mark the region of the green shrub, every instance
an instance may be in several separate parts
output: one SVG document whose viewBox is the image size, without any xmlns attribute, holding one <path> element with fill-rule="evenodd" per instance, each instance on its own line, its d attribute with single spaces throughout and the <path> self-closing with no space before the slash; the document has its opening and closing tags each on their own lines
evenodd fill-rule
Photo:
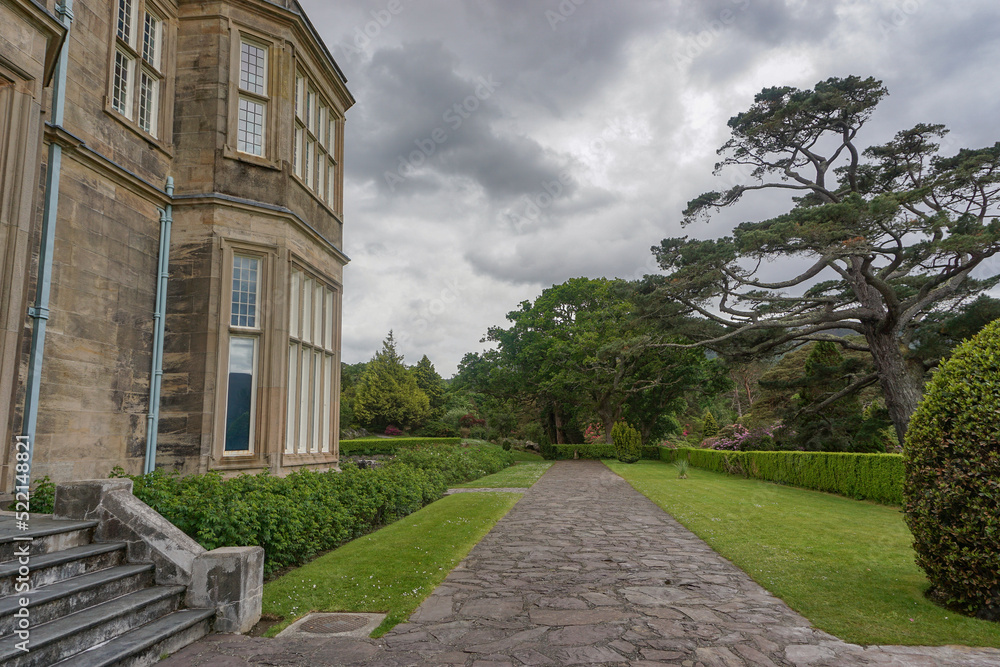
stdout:
<svg viewBox="0 0 1000 667">
<path fill-rule="evenodd" d="M 672 462 L 685 457 L 692 467 L 806 488 L 887 504 L 902 504 L 904 467 L 902 455 L 889 454 L 871 454 L 771 451 L 724 451 L 688 448 L 669 449 L 660 448 L 661 460 Z"/>
<path fill-rule="evenodd" d="M 51 514 L 54 510 L 55 485 L 47 475 L 36 481 L 35 488 L 30 492 L 28 498 L 29 512 L 33 514 Z M 16 500 L 7 507 L 7 511 L 16 511 L 20 503 Z"/>
<path fill-rule="evenodd" d="M 617 459 L 617 452 L 614 445 L 603 443 L 587 444 L 555 445 L 551 446 L 553 453 L 553 459 L 573 459 L 575 454 L 577 458 L 590 460 L 609 459 Z M 659 446 L 652 445 L 641 447 L 641 459 L 656 460 L 660 459 Z"/>
<path fill-rule="evenodd" d="M 319 554 L 413 512 L 440 497 L 450 484 L 462 483 L 499 470 L 513 463 L 511 455 L 497 446 L 433 447 L 401 450 L 395 460 L 380 468 L 362 470 L 347 462 L 341 471 L 300 471 L 281 478 L 264 473 L 225 479 L 217 472 L 185 477 L 158 471 L 144 476 L 128 476 L 118 467 L 111 476 L 132 478 L 136 496 L 209 550 L 226 546 L 263 546 L 267 574 L 288 566 L 297 565 Z"/>
<path fill-rule="evenodd" d="M 417 438 L 370 438 L 347 440 L 340 441 L 340 455 L 347 456 L 394 455 L 399 449 L 437 445 L 455 445 L 461 443 L 461 437 L 443 437 L 439 438 L 419 437 Z"/>
<path fill-rule="evenodd" d="M 716 419 L 710 410 L 706 409 L 703 416 L 702 433 L 703 438 L 710 438 L 716 436 L 720 430 Z"/>
<path fill-rule="evenodd" d="M 624 463 L 635 463 L 641 458 L 642 452 L 641 438 L 639 432 L 627 422 L 621 421 L 615 424 L 612 429 L 612 438 L 614 442 L 614 446 L 617 459 Z"/>
<path fill-rule="evenodd" d="M 918 565 L 928 574 L 933 598 L 986 620 L 1000 620 L 1000 319 L 985 327 L 978 335 L 959 346 L 934 375 L 908 428 L 904 450 L 906 465 L 904 516 L 913 535 Z"/>
<path fill-rule="evenodd" d="M 409 465 L 422 470 L 438 472 L 447 484 L 461 483 L 495 473 L 513 464 L 513 456 L 499 446 L 490 444 L 454 447 L 429 447 L 401 450 L 397 454 L 395 463 Z"/>
</svg>

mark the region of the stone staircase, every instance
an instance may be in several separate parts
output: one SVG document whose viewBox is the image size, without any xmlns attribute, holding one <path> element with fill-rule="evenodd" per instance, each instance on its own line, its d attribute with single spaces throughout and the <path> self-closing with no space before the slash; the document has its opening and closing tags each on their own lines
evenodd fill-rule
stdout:
<svg viewBox="0 0 1000 667">
<path fill-rule="evenodd" d="M 185 585 L 156 585 L 153 563 L 128 563 L 125 543 L 93 543 L 97 521 L 63 521 L 32 514 L 27 532 L 19 530 L 12 514 L 0 515 L 0 664 L 5 667 L 50 666 L 66 667 L 141 666 L 154 664 L 165 654 L 174 652 L 210 632 L 216 609 L 184 609 Z M 28 653 L 19 648 L 25 637 L 17 635 L 27 619 Z"/>
</svg>

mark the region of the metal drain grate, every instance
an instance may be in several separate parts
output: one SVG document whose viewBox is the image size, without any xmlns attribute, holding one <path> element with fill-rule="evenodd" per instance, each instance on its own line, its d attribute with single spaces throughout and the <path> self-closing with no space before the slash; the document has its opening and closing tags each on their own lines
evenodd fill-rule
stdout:
<svg viewBox="0 0 1000 667">
<path fill-rule="evenodd" d="M 324 615 L 306 620 L 298 629 L 303 632 L 319 634 L 335 634 L 351 632 L 360 629 L 370 622 L 370 618 L 364 616 L 350 615 Z"/>
</svg>

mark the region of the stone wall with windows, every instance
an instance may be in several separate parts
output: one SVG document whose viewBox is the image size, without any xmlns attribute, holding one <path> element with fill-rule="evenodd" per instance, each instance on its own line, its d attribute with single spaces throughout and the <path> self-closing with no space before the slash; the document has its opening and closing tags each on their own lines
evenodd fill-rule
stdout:
<svg viewBox="0 0 1000 667">
<path fill-rule="evenodd" d="M 337 462 L 341 283 L 346 257 L 342 251 L 342 138 L 344 115 L 354 102 L 335 63 L 294 2 L 159 0 L 75 0 L 65 126 L 48 130 L 44 141 L 60 143 L 64 149 L 52 297 L 35 458 L 35 475 L 65 481 L 106 476 L 115 464 L 140 473 L 145 453 L 161 210 L 172 203 L 173 223 L 157 465 L 182 472 L 284 470 L 304 465 L 329 466 Z M 13 337 L 0 330 L 0 362 L 25 368 L 27 334 L 22 305 L 11 317 Z M 0 382 L 8 429 L 15 428 L 24 398 Z M 0 58 L 0 122 L 6 122 L 7 90 Z M 300 318 L 309 313 L 308 327 L 291 318 L 292 301 Z M 22 234 L 23 260 L 30 263 L 29 239 Z M 173 199 L 164 190 L 168 175 L 176 181 Z M 26 218 L 33 225 L 39 211 L 33 205 Z M 26 178 L 37 184 L 37 166 Z M 309 114 L 301 104 L 313 99 Z"/>
</svg>

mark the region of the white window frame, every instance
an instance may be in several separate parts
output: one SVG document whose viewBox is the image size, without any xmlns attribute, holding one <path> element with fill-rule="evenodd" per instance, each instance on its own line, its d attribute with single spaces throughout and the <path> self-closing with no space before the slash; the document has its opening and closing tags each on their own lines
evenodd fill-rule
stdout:
<svg viewBox="0 0 1000 667">
<path fill-rule="evenodd" d="M 108 106 L 143 132 L 156 139 L 160 139 L 165 69 L 165 43 L 167 35 L 165 14 L 147 0 L 118 0 L 114 5 L 114 32 L 109 81 Z M 146 50 L 146 26 L 151 19 L 154 23 L 153 50 Z M 123 17 L 123 10 L 129 14 Z"/>
<path fill-rule="evenodd" d="M 293 263 L 289 283 L 289 326 L 285 456 L 327 456 L 334 453 L 336 415 L 338 383 L 335 375 L 339 370 L 336 329 L 339 325 L 339 288 L 303 267 Z"/>
<path fill-rule="evenodd" d="M 236 116 L 237 130 L 235 140 L 237 152 L 255 157 L 266 158 L 268 154 L 270 103 L 272 56 L 270 44 L 240 32 L 236 63 L 235 82 L 237 91 Z M 261 89 L 252 89 L 244 84 L 244 68 L 243 61 L 244 47 L 250 47 L 261 51 L 263 55 L 263 73 L 259 78 L 262 82 Z M 245 110 L 248 114 L 253 107 L 260 110 L 260 124 L 254 128 L 259 130 L 259 143 L 248 143 L 244 138 L 250 136 L 249 127 L 243 117 Z"/>
<path fill-rule="evenodd" d="M 221 405 L 223 416 L 221 424 L 222 452 L 224 458 L 253 456 L 256 452 L 256 426 L 258 410 L 258 389 L 261 370 L 261 352 L 264 341 L 264 317 L 262 292 L 266 267 L 266 258 L 258 253 L 237 248 L 230 254 L 228 278 L 226 289 L 228 307 L 225 312 L 227 331 L 225 376 L 221 384 L 224 388 Z M 234 340 L 252 340 L 254 345 L 251 378 L 250 426 L 249 431 L 248 450 L 228 450 L 226 441 L 229 416 L 229 382 L 232 369 L 232 353 Z M 237 294 L 234 284 L 238 259 L 251 259 L 257 263 L 254 290 L 255 300 L 253 321 L 242 325 L 238 320 L 234 325 L 233 318 L 241 316 L 233 313 L 234 305 L 238 305 Z"/>
<path fill-rule="evenodd" d="M 333 210 L 336 206 L 338 167 L 336 152 L 337 117 L 335 108 L 317 88 L 302 69 L 296 68 L 294 95 L 295 117 L 293 135 L 293 173 L 317 198 Z"/>
</svg>

